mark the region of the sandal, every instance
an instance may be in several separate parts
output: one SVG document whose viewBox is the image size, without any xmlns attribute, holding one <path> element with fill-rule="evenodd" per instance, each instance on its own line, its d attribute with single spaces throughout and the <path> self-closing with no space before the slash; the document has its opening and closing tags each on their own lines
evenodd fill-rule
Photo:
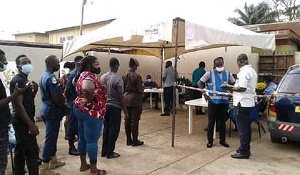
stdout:
<svg viewBox="0 0 300 175">
<path fill-rule="evenodd" d="M 89 175 L 106 175 L 107 174 L 106 170 L 102 170 L 98 169 L 96 173 L 89 173 Z"/>
<path fill-rule="evenodd" d="M 87 170 L 90 169 L 90 164 L 86 164 L 85 166 L 81 166 L 79 171 L 82 172 Z"/>
<path fill-rule="evenodd" d="M 114 153 L 108 156 L 107 155 L 107 159 L 115 158 L 120 157 L 120 154 L 115 152 L 112 152 Z"/>
</svg>

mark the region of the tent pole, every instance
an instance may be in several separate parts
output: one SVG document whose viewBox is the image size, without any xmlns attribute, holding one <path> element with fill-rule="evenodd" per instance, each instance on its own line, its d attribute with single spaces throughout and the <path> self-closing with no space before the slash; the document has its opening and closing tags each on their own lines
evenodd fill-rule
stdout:
<svg viewBox="0 0 300 175">
<path fill-rule="evenodd" d="M 83 28 L 83 24 L 84 12 L 84 7 L 86 3 L 86 0 L 83 0 L 81 11 L 81 19 L 80 28 L 79 35 L 81 36 L 83 32 L 82 33 Z"/>
<path fill-rule="evenodd" d="M 176 18 L 175 20 L 174 18 L 175 35 L 175 61 L 174 65 L 175 75 L 175 82 L 177 79 L 177 74 L 178 76 L 177 69 L 178 52 L 178 36 L 179 26 L 179 22 L 180 18 Z M 175 121 L 176 111 L 175 113 L 176 107 L 176 86 L 173 86 L 173 94 L 172 115 L 172 147 L 174 147 L 175 131 Z"/>
<path fill-rule="evenodd" d="M 165 47 L 161 48 L 161 55 L 162 59 L 161 64 L 161 68 L 160 83 L 160 87 L 163 87 L 163 83 L 162 78 L 163 80 L 163 70 L 165 55 L 165 48 L 163 48 Z"/>
</svg>

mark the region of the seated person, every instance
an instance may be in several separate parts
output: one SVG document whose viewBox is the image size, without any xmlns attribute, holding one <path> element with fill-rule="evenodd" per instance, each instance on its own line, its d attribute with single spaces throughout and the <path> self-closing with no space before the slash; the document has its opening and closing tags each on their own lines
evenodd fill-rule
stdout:
<svg viewBox="0 0 300 175">
<path fill-rule="evenodd" d="M 144 83 L 144 87 L 150 89 L 154 88 L 158 88 L 158 84 L 154 81 L 151 79 L 151 75 L 147 75 L 146 77 L 146 81 Z M 155 109 L 158 109 L 158 105 L 159 95 L 158 93 L 152 93 L 152 97 L 155 98 Z M 150 93 L 144 93 L 143 96 L 143 102 L 145 102 L 149 97 L 150 99 Z"/>
<path fill-rule="evenodd" d="M 274 81 L 274 76 L 270 75 L 266 75 L 265 77 L 264 75 L 264 82 L 266 85 L 266 86 L 263 92 L 263 97 L 262 101 L 263 100 L 259 110 L 261 114 L 264 112 L 267 106 L 269 100 L 272 94 L 276 89 L 277 88 L 277 84 Z"/>
</svg>

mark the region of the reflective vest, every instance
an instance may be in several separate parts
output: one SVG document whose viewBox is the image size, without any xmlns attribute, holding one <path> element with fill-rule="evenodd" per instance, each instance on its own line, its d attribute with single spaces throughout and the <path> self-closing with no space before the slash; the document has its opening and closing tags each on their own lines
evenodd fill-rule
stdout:
<svg viewBox="0 0 300 175">
<path fill-rule="evenodd" d="M 210 71 L 210 78 L 207 84 L 208 89 L 214 91 L 222 92 L 226 92 L 226 90 L 222 88 L 221 87 L 222 84 L 228 84 L 229 80 L 229 78 L 230 72 L 226 70 L 222 71 L 222 73 L 220 74 L 214 69 Z M 209 96 L 214 104 L 229 104 L 229 99 L 227 96 L 223 96 L 213 93 L 209 93 Z M 219 76 L 220 75 L 222 76 Z"/>
</svg>

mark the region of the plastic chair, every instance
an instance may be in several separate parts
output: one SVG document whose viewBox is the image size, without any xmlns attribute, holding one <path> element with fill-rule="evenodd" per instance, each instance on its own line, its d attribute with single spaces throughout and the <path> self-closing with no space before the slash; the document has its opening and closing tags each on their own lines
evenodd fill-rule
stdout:
<svg viewBox="0 0 300 175">
<path fill-rule="evenodd" d="M 235 115 L 234 110 L 236 109 L 232 108 L 230 110 L 229 108 L 228 114 L 228 118 L 230 122 L 229 125 L 229 132 L 228 133 L 230 138 L 231 136 L 231 132 L 232 128 L 231 127 L 233 122 L 236 126 L 235 117 Z"/>
<path fill-rule="evenodd" d="M 263 106 L 263 100 L 262 100 L 258 102 L 255 106 L 251 112 L 250 117 L 251 117 L 251 121 L 257 124 L 259 133 L 259 138 L 261 138 L 261 128 L 265 134 L 266 133 L 265 129 L 263 125 L 259 120 L 260 119 L 259 114 L 261 106 L 262 104 Z"/>
<path fill-rule="evenodd" d="M 259 120 L 259 112 L 260 106 L 262 103 L 262 101 L 261 101 L 259 102 L 258 102 L 252 110 L 250 115 L 251 121 L 252 122 L 256 123 L 258 127 L 259 137 L 260 139 L 261 137 L 261 130 L 265 133 L 266 133 L 265 129 L 263 125 Z M 231 137 L 231 130 L 232 130 L 231 128 L 232 122 L 235 123 L 235 115 L 234 108 L 229 110 L 229 115 L 228 115 L 230 120 L 229 129 L 229 137 Z"/>
</svg>

